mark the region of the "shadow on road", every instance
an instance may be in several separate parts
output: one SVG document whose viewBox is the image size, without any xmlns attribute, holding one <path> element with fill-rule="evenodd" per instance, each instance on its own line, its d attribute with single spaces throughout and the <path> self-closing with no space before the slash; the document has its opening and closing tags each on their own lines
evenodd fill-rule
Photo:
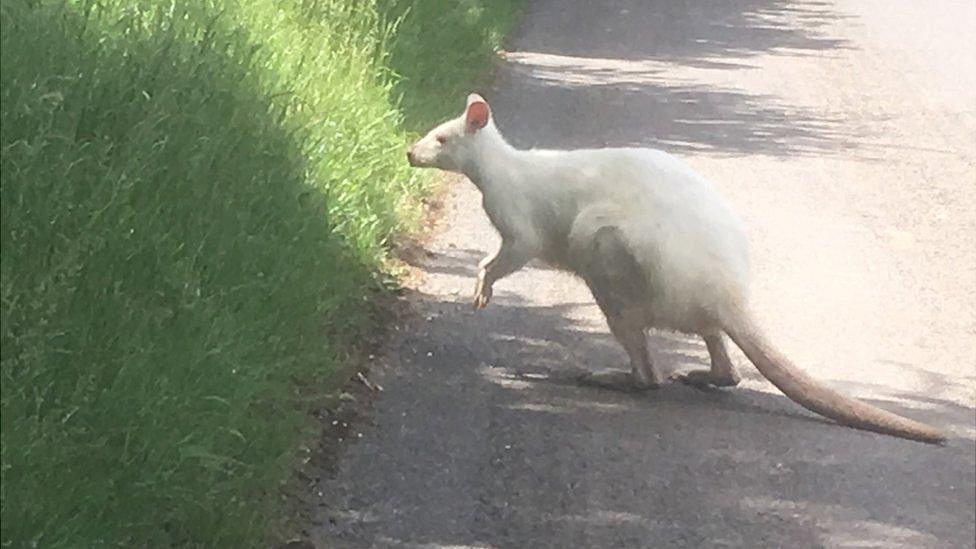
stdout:
<svg viewBox="0 0 976 549">
<path fill-rule="evenodd" d="M 972 503 L 976 457 L 971 435 L 973 411 L 941 399 L 893 393 L 882 387 L 872 387 L 886 409 L 951 429 L 957 435 L 945 449 L 844 428 L 811 416 L 779 394 L 748 388 L 704 392 L 673 384 L 647 393 L 631 394 L 583 387 L 572 381 L 581 370 L 625 365 L 625 355 L 609 335 L 573 320 L 590 302 L 529 307 L 524 296 L 501 290 L 487 310 L 472 311 L 464 295 L 457 301 L 423 295 L 416 298 L 422 317 L 395 346 L 396 352 L 371 437 L 352 447 L 342 479 L 355 485 L 327 486 L 330 492 L 347 495 L 328 514 L 330 534 L 347 546 L 436 547 L 447 546 L 510 547 L 529 539 L 551 540 L 539 546 L 646 546 L 649 539 L 662 546 L 859 546 L 885 540 L 892 546 L 967 546 L 972 532 L 960 532 L 955 511 Z M 700 341 L 680 335 L 661 333 L 652 337 L 657 363 L 666 370 L 705 366 L 707 357 Z M 432 258 L 429 269 L 473 277 L 478 251 L 461 249 Z M 889 490 L 914 495 L 908 500 L 891 497 Z M 832 383 L 843 392 L 864 388 Z M 434 504 L 442 498 L 451 498 L 451 505 Z"/>
<path fill-rule="evenodd" d="M 817 55 L 825 51 L 851 47 L 845 39 L 829 36 L 826 27 L 851 17 L 835 11 L 828 1 L 757 0 L 645 2 L 641 0 L 619 0 L 598 3 L 576 0 L 571 8 L 560 2 L 560 9 L 554 9 L 552 0 L 527 3 L 519 45 L 522 50 L 574 56 L 612 58 L 627 60 L 653 59 L 677 64 L 708 68 L 747 68 L 749 57 L 770 53 L 787 53 L 791 55 Z M 593 37 L 590 41 L 571 32 L 582 28 Z"/>
<path fill-rule="evenodd" d="M 734 87 L 700 83 L 688 69 L 733 70 L 750 69 L 749 58 L 761 54 L 792 56 L 831 55 L 849 46 L 844 40 L 824 35 L 826 25 L 846 18 L 820 2 L 751 1 L 708 2 L 707 5 L 663 2 L 641 7 L 640 12 L 654 11 L 655 17 L 632 18 L 633 2 L 590 3 L 570 9 L 553 9 L 544 2 L 531 3 L 517 51 L 507 53 L 496 88 L 505 91 L 492 98 L 500 128 L 516 146 L 564 148 L 616 146 L 648 146 L 680 153 L 690 151 L 724 155 L 761 154 L 780 156 L 835 154 L 865 147 L 866 128 L 836 115 L 788 104 L 775 96 L 750 93 Z M 558 17 L 531 17 L 533 12 L 571 14 L 575 21 L 563 21 Z M 589 13 L 580 28 L 579 11 Z M 612 28 L 613 40 L 605 39 Z"/>
</svg>

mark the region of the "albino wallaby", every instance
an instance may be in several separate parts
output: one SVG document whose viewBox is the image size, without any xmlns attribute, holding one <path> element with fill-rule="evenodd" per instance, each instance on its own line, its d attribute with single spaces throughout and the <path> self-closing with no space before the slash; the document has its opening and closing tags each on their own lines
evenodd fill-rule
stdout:
<svg viewBox="0 0 976 549">
<path fill-rule="evenodd" d="M 483 192 L 483 208 L 503 239 L 498 252 L 480 263 L 473 307 L 484 308 L 492 297 L 492 285 L 536 258 L 582 277 L 608 321 L 612 333 L 627 351 L 632 367 L 631 383 L 642 388 L 654 388 L 663 381 L 648 357 L 647 330 L 653 328 L 701 335 L 710 354 L 711 368 L 675 377 L 694 385 L 734 386 L 740 381 L 727 353 L 722 333 L 727 334 L 766 378 L 791 399 L 810 410 L 848 426 L 931 443 L 944 443 L 945 435 L 937 429 L 842 395 L 816 382 L 774 349 L 754 322 L 747 306 L 748 269 L 746 240 L 742 224 L 710 183 L 676 158 L 656 149 L 614 148 L 587 150 L 518 150 L 507 144 L 495 126 L 486 100 L 472 93 L 463 114 L 436 127 L 411 147 L 407 154 L 411 166 L 439 168 L 464 174 Z"/>
</svg>

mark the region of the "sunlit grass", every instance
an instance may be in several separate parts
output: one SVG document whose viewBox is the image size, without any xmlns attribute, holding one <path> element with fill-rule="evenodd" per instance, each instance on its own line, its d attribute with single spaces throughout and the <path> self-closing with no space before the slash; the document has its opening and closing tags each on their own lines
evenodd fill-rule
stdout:
<svg viewBox="0 0 976 549">
<path fill-rule="evenodd" d="M 484 28 L 453 26 L 454 40 L 477 52 L 460 71 L 432 54 L 432 21 L 403 16 L 402 7 L 365 1 L 321 0 L 288 3 L 235 0 L 123 1 L 4 1 L 0 7 L 0 275 L 0 360 L 2 543 L 6 546 L 72 547 L 201 545 L 235 547 L 264 545 L 268 524 L 276 520 L 277 487 L 287 478 L 297 443 L 313 424 L 295 387 L 312 384 L 325 389 L 346 348 L 370 324 L 370 299 L 377 291 L 389 239 L 411 225 L 427 182 L 403 163 L 403 146 L 410 137 L 403 119 L 426 120 L 460 108 L 463 88 L 485 66 L 492 47 Z M 417 1 L 416 11 L 451 22 L 465 12 L 499 32 L 511 21 L 510 5 Z M 441 89 L 398 74 L 413 72 L 452 82 Z"/>
</svg>

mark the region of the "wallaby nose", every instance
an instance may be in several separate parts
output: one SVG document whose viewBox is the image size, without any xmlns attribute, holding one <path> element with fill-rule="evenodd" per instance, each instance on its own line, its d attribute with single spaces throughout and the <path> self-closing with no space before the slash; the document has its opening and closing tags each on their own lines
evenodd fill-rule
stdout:
<svg viewBox="0 0 976 549">
<path fill-rule="evenodd" d="M 410 165 L 413 166 L 415 165 L 415 162 L 412 148 L 406 151 L 407 158 Z"/>
</svg>

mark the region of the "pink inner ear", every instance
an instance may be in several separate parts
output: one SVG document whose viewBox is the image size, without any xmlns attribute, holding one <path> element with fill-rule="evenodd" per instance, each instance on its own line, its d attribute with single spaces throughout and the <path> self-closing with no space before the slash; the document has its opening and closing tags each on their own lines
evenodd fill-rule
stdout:
<svg viewBox="0 0 976 549">
<path fill-rule="evenodd" d="M 487 124 L 489 117 L 489 108 L 486 102 L 480 101 L 476 101 L 469 104 L 466 110 L 466 122 L 468 130 L 472 132 L 482 129 Z"/>
</svg>

